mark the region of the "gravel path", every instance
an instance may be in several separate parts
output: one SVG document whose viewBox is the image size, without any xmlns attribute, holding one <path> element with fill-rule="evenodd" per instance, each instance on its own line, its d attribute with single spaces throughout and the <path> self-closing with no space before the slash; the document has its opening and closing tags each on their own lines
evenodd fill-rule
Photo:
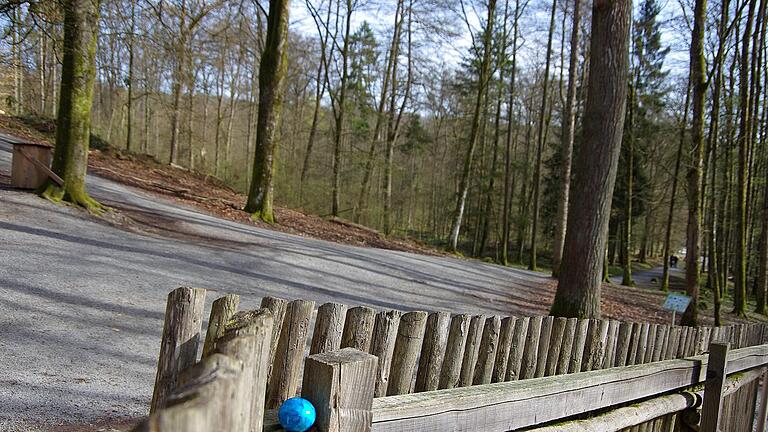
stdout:
<svg viewBox="0 0 768 432">
<path fill-rule="evenodd" d="M 374 307 L 500 313 L 543 313 L 542 303 L 528 300 L 540 298 L 539 286 L 549 280 L 540 274 L 470 261 L 340 245 L 266 230 L 219 219 L 92 175 L 87 184 L 91 195 L 103 203 L 129 213 L 140 214 L 175 237 L 134 232 L 90 217 L 75 209 L 52 204 L 32 194 L 0 188 L 0 362 L 5 366 L 0 383 L 0 431 L 61 430 L 56 424 L 85 423 L 146 415 L 150 401 L 166 296 L 171 289 L 185 285 L 209 288 L 208 304 L 221 293 L 240 293 L 243 308 L 255 307 L 264 295 L 370 305 Z M 10 145 L 0 137 L 0 172 L 10 173 Z"/>
</svg>

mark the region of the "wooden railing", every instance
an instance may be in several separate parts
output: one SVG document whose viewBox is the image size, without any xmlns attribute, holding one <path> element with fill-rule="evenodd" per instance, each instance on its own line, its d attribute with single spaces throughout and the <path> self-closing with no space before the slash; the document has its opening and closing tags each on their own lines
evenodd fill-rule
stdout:
<svg viewBox="0 0 768 432">
<path fill-rule="evenodd" d="M 273 411 L 286 399 L 301 393 L 318 407 L 318 430 L 420 431 L 425 430 L 517 430 L 568 418 L 568 428 L 543 430 L 614 430 L 667 431 L 695 408 L 709 357 L 703 354 L 711 341 L 727 341 L 734 349 L 728 359 L 722 424 L 739 418 L 750 397 L 753 409 L 759 374 L 768 363 L 768 347 L 762 345 L 768 335 L 763 324 L 694 328 L 603 320 L 584 320 L 547 317 L 504 317 L 422 312 L 378 311 L 328 302 L 318 308 L 311 333 L 314 302 L 264 297 L 260 311 L 237 312 L 238 296 L 225 296 L 213 302 L 201 361 L 193 366 L 201 337 L 204 289 L 178 288 L 169 297 L 151 414 L 136 430 L 168 431 L 183 430 L 277 430 Z M 600 418 L 609 427 L 593 429 Z M 330 377 L 355 377 L 347 383 Z M 613 418 L 632 418 L 632 425 Z"/>
</svg>

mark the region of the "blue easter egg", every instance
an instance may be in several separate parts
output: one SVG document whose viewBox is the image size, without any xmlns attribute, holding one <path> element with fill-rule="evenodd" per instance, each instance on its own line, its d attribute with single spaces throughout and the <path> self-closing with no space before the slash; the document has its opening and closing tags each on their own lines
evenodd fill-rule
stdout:
<svg viewBox="0 0 768 432">
<path fill-rule="evenodd" d="M 307 400 L 299 397 L 295 397 L 287 400 L 283 403 L 279 409 L 278 414 L 279 422 L 287 432 L 305 432 L 314 424 L 316 417 L 316 412 L 314 406 Z"/>
</svg>

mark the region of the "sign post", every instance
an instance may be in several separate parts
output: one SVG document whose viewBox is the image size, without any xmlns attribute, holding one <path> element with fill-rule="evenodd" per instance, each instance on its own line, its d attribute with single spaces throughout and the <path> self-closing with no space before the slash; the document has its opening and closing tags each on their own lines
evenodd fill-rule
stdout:
<svg viewBox="0 0 768 432">
<path fill-rule="evenodd" d="M 672 325 L 675 326 L 675 314 L 678 312 L 682 314 L 686 310 L 690 303 L 692 297 L 679 293 L 669 293 L 662 308 L 672 311 Z"/>
</svg>

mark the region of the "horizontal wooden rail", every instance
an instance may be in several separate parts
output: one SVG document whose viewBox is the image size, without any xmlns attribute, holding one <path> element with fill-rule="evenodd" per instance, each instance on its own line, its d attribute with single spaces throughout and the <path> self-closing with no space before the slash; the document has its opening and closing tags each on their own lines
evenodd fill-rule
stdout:
<svg viewBox="0 0 768 432">
<path fill-rule="evenodd" d="M 703 386 L 699 385 L 688 391 L 657 397 L 629 406 L 620 408 L 583 420 L 579 420 L 526 430 L 528 432 L 614 432 L 644 423 L 666 415 L 676 413 L 695 406 L 701 403 L 704 391 Z M 745 385 L 750 383 L 759 378 L 765 372 L 765 368 L 758 368 L 742 373 L 734 374 L 726 380 L 722 395 L 726 396 L 734 393 Z"/>
<path fill-rule="evenodd" d="M 554 376 L 521 381 L 507 382 L 373 399 L 373 431 L 405 431 L 409 430 L 430 431 L 461 430 L 506 431 L 538 425 L 579 414 L 642 399 L 696 385 L 705 381 L 707 355 L 563 376 Z M 768 344 L 734 350 L 729 353 L 727 373 L 731 374 L 744 371 L 768 364 Z"/>
</svg>

